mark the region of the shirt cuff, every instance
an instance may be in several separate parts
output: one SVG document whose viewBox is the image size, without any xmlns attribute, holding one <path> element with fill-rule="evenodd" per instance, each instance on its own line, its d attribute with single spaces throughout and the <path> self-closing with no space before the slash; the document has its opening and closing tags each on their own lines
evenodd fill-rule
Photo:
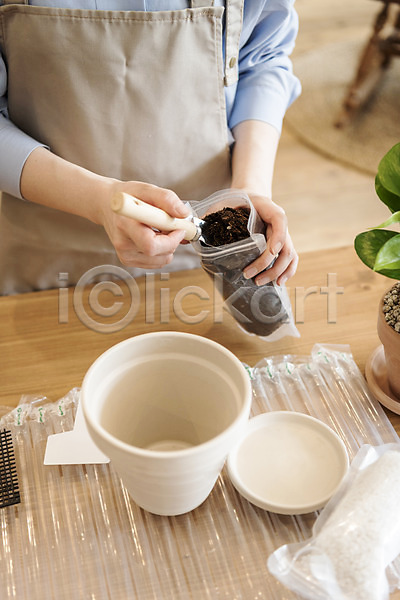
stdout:
<svg viewBox="0 0 400 600">
<path fill-rule="evenodd" d="M 239 123 L 246 120 L 257 120 L 269 123 L 281 134 L 283 119 L 287 109 L 301 93 L 301 86 L 299 80 L 293 75 L 288 90 L 281 91 L 275 88 L 271 85 L 247 85 L 241 86 L 239 84 L 233 108 L 229 120 L 229 126 L 231 130 Z"/>
<path fill-rule="evenodd" d="M 26 161 L 32 151 L 38 147 L 47 147 L 29 136 L 20 130 L 10 121 L 5 116 L 0 116 L 0 188 L 1 190 L 18 198 L 23 199 L 20 191 L 20 180 L 22 171 Z"/>
</svg>

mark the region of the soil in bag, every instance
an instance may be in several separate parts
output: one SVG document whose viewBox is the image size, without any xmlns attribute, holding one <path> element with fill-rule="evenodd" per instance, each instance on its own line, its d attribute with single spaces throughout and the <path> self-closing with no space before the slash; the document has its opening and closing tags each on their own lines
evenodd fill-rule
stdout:
<svg viewBox="0 0 400 600">
<path fill-rule="evenodd" d="M 254 244 L 248 229 L 248 223 L 250 212 L 249 207 L 224 208 L 202 217 L 204 223 L 202 227 L 203 246 L 221 247 L 221 253 L 215 252 L 211 257 L 204 254 L 201 258 L 204 269 L 211 275 L 216 275 L 222 287 L 221 293 L 228 306 L 229 310 L 245 331 L 249 333 L 261 336 L 269 336 L 288 320 L 288 315 L 282 303 L 279 293 L 272 282 L 262 286 L 257 286 L 253 279 L 245 279 L 242 272 L 245 267 L 256 259 L 260 253 L 259 248 Z M 229 244 L 235 244 L 230 253 L 226 251 Z"/>
<path fill-rule="evenodd" d="M 242 207 L 234 208 L 226 207 L 221 210 L 210 214 L 203 218 L 204 222 L 202 229 L 202 235 L 207 244 L 216 247 L 230 243 L 234 243 L 250 236 L 247 228 L 247 224 L 250 213 L 250 209 L 246 207 Z"/>
</svg>

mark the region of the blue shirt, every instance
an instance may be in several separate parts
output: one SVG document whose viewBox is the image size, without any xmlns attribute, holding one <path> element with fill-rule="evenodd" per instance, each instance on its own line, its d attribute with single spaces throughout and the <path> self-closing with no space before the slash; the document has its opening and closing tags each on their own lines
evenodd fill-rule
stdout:
<svg viewBox="0 0 400 600">
<path fill-rule="evenodd" d="M 288 107 L 300 93 L 300 83 L 292 72 L 292 66 L 289 57 L 293 49 L 298 28 L 298 18 L 293 6 L 295 0 L 245 0 L 239 56 L 239 79 L 238 83 L 225 88 L 228 128 L 232 129 L 243 120 L 254 119 L 269 123 L 280 132 L 284 115 Z M 0 189 L 20 198 L 20 176 L 26 160 L 31 152 L 41 144 L 21 131 L 9 120 L 7 112 L 7 75 L 4 62 L 0 54 Z M 188 8 L 190 4 L 188 0 L 29 0 L 32 5 L 73 8 L 112 10 L 176 10 Z M 215 0 L 215 6 L 224 5 L 223 0 Z"/>
</svg>

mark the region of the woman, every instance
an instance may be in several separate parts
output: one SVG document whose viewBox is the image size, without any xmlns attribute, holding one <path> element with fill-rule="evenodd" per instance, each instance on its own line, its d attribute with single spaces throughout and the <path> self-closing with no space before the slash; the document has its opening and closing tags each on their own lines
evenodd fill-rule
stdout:
<svg viewBox="0 0 400 600">
<path fill-rule="evenodd" d="M 214 191 L 231 186 L 247 191 L 267 226 L 268 248 L 244 273 L 261 284 L 273 279 L 282 284 L 296 270 L 297 256 L 288 234 L 285 213 L 270 200 L 273 167 L 284 111 L 299 93 L 299 83 L 292 74 L 289 58 L 297 31 L 297 19 L 292 0 L 190 0 L 31 0 L 4 0 L 1 7 L 0 62 L 0 187 L 3 191 L 0 230 L 0 293 L 7 294 L 57 286 L 59 273 L 68 273 L 68 283 L 75 283 L 85 271 L 98 264 L 125 264 L 136 276 L 150 269 L 183 269 L 197 265 L 189 246 L 180 245 L 183 233 L 157 234 L 148 227 L 112 213 L 109 200 L 115 191 L 126 191 L 179 217 L 189 212 L 182 201 L 200 200 Z M 262 272 L 279 253 L 272 269 Z"/>
</svg>

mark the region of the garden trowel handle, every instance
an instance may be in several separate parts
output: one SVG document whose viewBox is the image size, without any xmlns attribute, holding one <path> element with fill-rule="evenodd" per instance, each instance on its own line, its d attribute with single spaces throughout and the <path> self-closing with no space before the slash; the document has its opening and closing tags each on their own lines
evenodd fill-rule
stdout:
<svg viewBox="0 0 400 600">
<path fill-rule="evenodd" d="M 111 207 L 113 211 L 120 215 L 134 219 L 139 222 L 164 232 L 168 232 L 176 230 L 185 230 L 185 235 L 184 239 L 188 241 L 192 241 L 198 237 L 198 228 L 193 221 L 184 219 L 174 218 L 161 209 L 152 205 L 148 204 L 137 198 L 126 193 L 119 192 L 114 194 L 111 200 Z"/>
</svg>

